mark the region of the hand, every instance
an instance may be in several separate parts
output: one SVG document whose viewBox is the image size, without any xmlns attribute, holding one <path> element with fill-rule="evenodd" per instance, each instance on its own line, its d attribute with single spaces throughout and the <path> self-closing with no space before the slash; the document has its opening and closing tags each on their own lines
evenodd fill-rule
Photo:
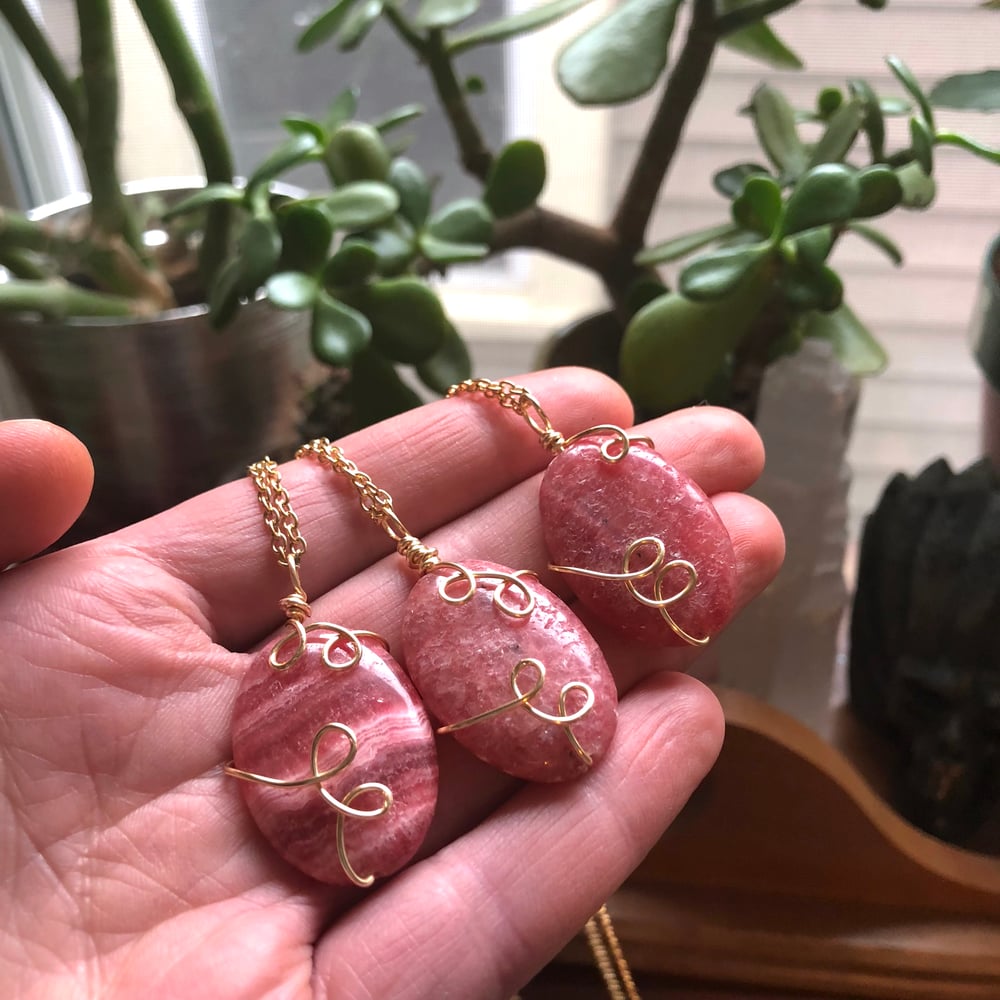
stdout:
<svg viewBox="0 0 1000 1000">
<path fill-rule="evenodd" d="M 233 698 L 255 650 L 271 640 L 284 619 L 276 603 L 289 587 L 275 560 L 250 481 L 225 486 L 114 534 L 16 566 L 0 576 L 0 743 L 3 783 L 0 829 L 0 979 L 18 998 L 212 997 L 501 998 L 510 996 L 565 944 L 647 853 L 710 767 L 720 747 L 724 720 L 710 691 L 681 672 L 697 651 L 635 649 L 620 640 L 604 644 L 623 696 L 618 733 L 606 758 L 585 778 L 563 786 L 524 786 L 485 767 L 447 738 L 442 742 L 439 810 L 420 860 L 373 890 L 335 889 L 308 881 L 278 858 L 255 830 L 235 781 L 225 776 Z M 520 420 L 478 399 L 455 399 L 432 404 L 343 440 L 344 452 L 390 492 L 406 525 L 439 550 L 543 570 L 536 476 L 549 459 Z M 317 464 L 299 460 L 282 468 L 308 547 L 301 573 L 316 616 L 380 632 L 398 649 L 400 610 L 413 579 L 381 533 L 365 521 L 354 496 Z M 734 541 L 743 604 L 771 580 L 783 555 L 780 529 L 766 508 L 737 492 L 757 477 L 764 456 L 753 428 L 730 411 L 699 407 L 656 420 L 641 428 L 666 456 L 710 493 Z M 89 487 L 89 459 L 75 438 L 38 421 L 0 424 L 0 566 L 24 559 L 56 538 L 80 511 Z M 619 387 L 593 372 L 561 369 L 524 378 L 564 434 L 607 421 L 628 427 L 632 412 Z M 546 584 L 565 596 L 562 580 L 543 574 Z"/>
</svg>

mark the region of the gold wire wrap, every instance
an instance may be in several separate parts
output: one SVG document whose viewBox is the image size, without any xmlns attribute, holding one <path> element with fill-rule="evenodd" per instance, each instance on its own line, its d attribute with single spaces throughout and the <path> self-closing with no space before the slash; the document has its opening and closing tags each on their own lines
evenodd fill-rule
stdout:
<svg viewBox="0 0 1000 1000">
<path fill-rule="evenodd" d="M 371 886 L 374 881 L 374 875 L 359 876 L 348 858 L 345 841 L 345 818 L 374 819 L 388 813 L 393 801 L 391 788 L 379 782 L 364 782 L 350 789 L 340 801 L 321 784 L 342 772 L 353 763 L 358 751 L 358 741 L 351 728 L 337 721 L 321 726 L 313 738 L 310 757 L 310 774 L 301 778 L 280 779 L 239 769 L 231 762 L 224 766 L 225 773 L 238 779 L 281 788 L 299 788 L 314 785 L 322 797 L 337 814 L 336 840 L 339 861 L 346 875 L 354 884 L 364 888 Z M 348 749 L 342 760 L 331 767 L 321 770 L 319 764 L 320 745 L 325 737 L 333 731 L 345 736 L 348 741 Z M 381 795 L 382 803 L 374 809 L 356 809 L 350 804 L 365 792 L 376 792 Z"/>
<path fill-rule="evenodd" d="M 640 1000 L 640 996 L 635 985 L 630 968 L 613 925 L 606 903 L 588 921 L 584 928 L 585 934 L 597 967 L 601 974 L 611 1000 Z"/>
<path fill-rule="evenodd" d="M 344 671 L 357 666 L 361 659 L 363 651 L 361 636 L 377 639 L 388 650 L 388 643 L 381 635 L 365 630 L 354 630 L 329 622 L 313 622 L 305 626 L 300 618 L 289 617 L 287 634 L 277 641 L 272 648 L 267 662 L 274 670 L 283 671 L 299 660 L 306 652 L 309 633 L 316 632 L 330 633 L 323 646 L 322 659 L 325 666 L 335 671 Z M 332 654 L 341 643 L 345 643 L 349 652 L 349 657 L 346 661 L 334 659 Z M 294 639 L 294 648 L 290 654 L 284 656 L 283 651 Z"/>
<path fill-rule="evenodd" d="M 585 717 L 592 709 L 595 703 L 595 694 L 590 685 L 580 681 L 568 681 L 559 691 L 559 715 L 553 715 L 535 707 L 531 702 L 544 688 L 546 677 L 545 666 L 536 658 L 526 658 L 519 661 L 512 670 L 510 684 L 515 696 L 512 700 L 465 720 L 438 728 L 437 733 L 442 734 L 455 732 L 495 718 L 519 707 L 523 707 L 537 719 L 561 727 L 577 756 L 589 767 L 593 762 L 591 755 L 584 749 L 571 729 L 571 725 Z M 520 676 L 529 666 L 537 672 L 536 681 L 528 691 L 522 691 L 519 684 Z M 574 712 L 567 712 L 568 695 L 573 691 L 580 691 L 584 696 L 584 704 Z"/>
<path fill-rule="evenodd" d="M 472 571 L 458 563 L 441 561 L 433 567 L 434 571 L 451 570 L 449 574 L 439 580 L 438 588 L 439 596 L 449 604 L 461 605 L 471 600 L 477 591 L 479 580 L 494 580 L 501 584 L 493 590 L 493 606 L 510 617 L 527 619 L 535 610 L 535 596 L 523 582 L 525 578 L 536 579 L 538 575 L 531 571 L 522 570 L 509 573 L 493 570 Z M 457 595 L 448 593 L 448 588 L 459 581 L 466 585 L 466 590 Z M 522 603 L 518 605 L 512 604 L 506 595 L 512 591 L 517 594 Z"/>
<path fill-rule="evenodd" d="M 698 576 L 695 566 L 690 562 L 680 558 L 667 561 L 665 544 L 656 536 L 645 536 L 631 542 L 625 549 L 621 571 L 617 573 L 550 564 L 551 571 L 602 580 L 622 582 L 631 596 L 641 604 L 656 609 L 675 634 L 690 645 L 703 646 L 710 642 L 710 637 L 699 638 L 691 635 L 674 620 L 667 609 L 687 596 L 697 584 Z M 667 574 L 673 569 L 684 569 L 688 578 L 681 590 L 669 595 L 664 595 L 663 590 Z M 655 555 L 650 564 L 632 569 L 632 558 L 640 548 L 649 545 L 654 546 Z M 653 598 L 646 597 L 637 590 L 636 581 L 653 576 Z"/>
</svg>

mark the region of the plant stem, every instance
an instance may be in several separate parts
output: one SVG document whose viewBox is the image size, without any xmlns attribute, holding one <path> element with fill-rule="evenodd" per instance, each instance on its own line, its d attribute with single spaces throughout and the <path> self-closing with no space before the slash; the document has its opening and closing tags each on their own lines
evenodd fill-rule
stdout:
<svg viewBox="0 0 1000 1000">
<path fill-rule="evenodd" d="M 77 142 L 82 145 L 85 132 L 85 109 L 78 93 L 45 34 L 36 22 L 21 0 L 0 0 L 0 12 L 25 50 L 59 106 Z"/>
<path fill-rule="evenodd" d="M 14 248 L 5 248 L 0 245 L 0 267 L 6 268 L 11 275 L 17 278 L 37 280 L 47 280 L 51 275 L 46 270 L 30 253 Z"/>
<path fill-rule="evenodd" d="M 137 226 L 122 193 L 117 168 L 119 93 L 113 34 L 113 26 L 109 0 L 76 0 L 79 27 L 82 79 L 87 111 L 87 127 L 82 148 L 83 159 L 91 194 L 91 218 L 96 231 L 110 237 L 120 234 L 136 253 L 141 253 L 141 243 Z"/>
<path fill-rule="evenodd" d="M 213 92 L 171 0 L 135 0 L 136 6 L 160 55 L 174 90 L 175 102 L 186 121 L 201 158 L 207 182 L 231 183 L 235 172 L 232 154 Z M 209 208 L 201 250 L 200 269 L 206 287 L 210 284 L 222 263 L 228 250 L 232 212 L 229 203 L 217 202 Z"/>
<path fill-rule="evenodd" d="M 662 185 L 672 162 L 692 107 L 707 76 L 718 39 L 714 24 L 713 0 L 695 0 L 689 29 L 679 58 L 670 74 L 620 199 L 611 224 L 626 249 L 635 252 L 643 246 L 646 231 Z"/>
<path fill-rule="evenodd" d="M 136 303 L 126 298 L 94 292 L 79 288 L 58 278 L 46 281 L 28 281 L 16 280 L 0 284 L 0 312 L 27 312 L 40 313 L 47 318 L 59 320 L 71 316 L 134 316 L 137 310 Z"/>
</svg>

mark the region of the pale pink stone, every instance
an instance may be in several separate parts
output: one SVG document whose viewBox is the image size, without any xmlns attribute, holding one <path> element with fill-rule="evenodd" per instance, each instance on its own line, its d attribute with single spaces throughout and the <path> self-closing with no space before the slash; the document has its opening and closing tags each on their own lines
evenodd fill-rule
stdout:
<svg viewBox="0 0 1000 1000">
<path fill-rule="evenodd" d="M 698 639 L 716 634 L 727 622 L 735 609 L 736 562 L 730 538 L 713 505 L 700 488 L 649 447 L 634 443 L 623 460 L 614 464 L 601 457 L 600 444 L 609 438 L 598 436 L 571 445 L 551 462 L 541 484 L 540 507 L 545 539 L 553 564 L 620 574 L 626 548 L 632 541 L 649 536 L 660 538 L 666 548 L 665 562 L 681 557 L 694 565 L 699 578 L 694 590 L 666 611 L 688 633 Z M 685 644 L 657 611 L 638 602 L 622 582 L 599 580 L 576 574 L 565 574 L 566 582 L 596 616 L 630 637 L 662 645 Z M 664 575 L 663 595 L 679 592 L 687 578 L 683 571 L 675 569 Z M 635 552 L 631 565 L 634 570 L 650 564 L 656 552 L 649 544 Z M 653 598 L 653 576 L 636 582 L 640 594 Z"/>
<path fill-rule="evenodd" d="M 415 586 L 408 599 L 404 619 L 404 656 L 407 668 L 429 710 L 442 726 L 461 722 L 515 699 L 510 675 L 520 660 L 531 657 L 545 664 L 546 682 L 531 704 L 551 715 L 559 715 L 559 691 L 570 681 L 584 682 L 594 691 L 595 703 L 589 713 L 571 726 L 573 734 L 595 763 L 605 752 L 617 724 L 617 696 L 615 684 L 599 647 L 568 606 L 530 576 L 523 581 L 536 600 L 530 618 L 514 618 L 499 609 L 493 599 L 500 585 L 497 580 L 479 579 L 473 597 L 464 604 L 448 604 L 438 593 L 442 571 L 425 575 Z M 523 706 L 516 706 L 499 715 L 453 733 L 456 739 L 481 759 L 503 771 L 528 780 L 552 782 L 570 779 L 588 770 L 588 766 L 574 750 L 563 726 L 537 719 Z M 492 563 L 469 561 L 462 564 L 470 570 L 510 574 L 514 571 Z M 576 690 L 567 695 L 566 713 L 573 713 L 583 704 L 584 696 Z M 529 667 L 519 681 L 522 692 L 529 690 L 538 675 Z M 448 593 L 456 597 L 469 589 L 458 581 L 449 587 Z M 510 604 L 523 607 L 512 590 L 506 590 Z"/>
<path fill-rule="evenodd" d="M 358 754 L 351 765 L 322 785 L 339 800 L 362 782 L 380 782 L 392 790 L 392 806 L 386 814 L 372 819 L 345 818 L 346 855 L 358 875 L 381 877 L 396 871 L 411 859 L 423 840 L 435 810 L 438 771 L 434 736 L 427 716 L 408 678 L 377 639 L 362 638 L 362 661 L 347 670 L 333 671 L 321 660 L 326 633 L 312 631 L 305 655 L 281 672 L 267 664 L 268 651 L 258 656 L 242 683 L 233 712 L 233 757 L 236 768 L 276 778 L 291 779 L 310 775 L 313 737 L 327 723 L 339 722 L 351 727 L 358 741 Z M 241 788 L 257 826 L 281 856 L 314 879 L 336 885 L 351 884 L 339 861 L 336 841 L 337 813 L 321 796 L 316 786 L 293 789 L 267 786 L 234 778 Z M 343 758 L 349 745 L 344 736 L 331 732 L 320 745 L 319 770 L 331 768 Z M 351 803 L 357 809 L 376 809 L 383 800 L 377 793 L 368 790 Z"/>
</svg>

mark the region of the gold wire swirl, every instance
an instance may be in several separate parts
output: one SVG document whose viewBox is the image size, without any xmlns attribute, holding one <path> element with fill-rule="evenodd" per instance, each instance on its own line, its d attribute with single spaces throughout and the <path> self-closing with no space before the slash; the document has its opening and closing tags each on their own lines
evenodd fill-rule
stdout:
<svg viewBox="0 0 1000 1000">
<path fill-rule="evenodd" d="M 581 720 L 592 710 L 596 699 L 592 688 L 583 681 L 569 681 L 562 686 L 559 695 L 559 714 L 555 715 L 545 712 L 530 703 L 542 691 L 546 678 L 545 666 L 536 658 L 525 658 L 517 662 L 510 675 L 510 684 L 515 696 L 512 700 L 462 721 L 438 728 L 437 733 L 444 734 L 458 731 L 492 719 L 522 706 L 538 720 L 562 727 L 576 755 L 589 767 L 593 762 L 591 755 L 584 749 L 571 729 L 572 724 Z M 528 691 L 522 691 L 519 684 L 521 674 L 530 666 L 537 671 L 536 681 Z M 574 690 L 584 694 L 584 704 L 574 712 L 567 712 L 568 695 Z"/>
<path fill-rule="evenodd" d="M 666 561 L 666 548 L 662 540 L 654 536 L 646 536 L 631 542 L 625 549 L 621 572 L 615 573 L 577 567 L 550 565 L 551 571 L 602 580 L 622 582 L 632 597 L 641 604 L 656 609 L 674 633 L 687 643 L 696 646 L 703 646 L 710 641 L 710 636 L 699 638 L 688 633 L 674 620 L 667 609 L 687 596 L 697 584 L 698 578 L 697 570 L 691 562 L 680 558 Z M 674 569 L 683 569 L 687 575 L 687 580 L 681 590 L 665 596 L 663 590 L 667 575 Z M 637 550 L 646 545 L 652 545 L 655 549 L 655 556 L 649 564 L 636 569 L 632 569 L 632 560 Z M 654 597 L 650 598 L 638 592 L 635 582 L 652 576 Z"/>
<path fill-rule="evenodd" d="M 379 782 L 363 782 L 347 792 L 340 801 L 321 784 L 339 774 L 352 764 L 358 752 L 357 738 L 351 728 L 337 721 L 323 725 L 313 737 L 310 758 L 311 774 L 300 778 L 280 779 L 236 768 L 232 761 L 224 766 L 225 773 L 238 779 L 281 788 L 298 788 L 315 785 L 321 796 L 337 814 L 336 840 L 339 861 L 347 877 L 358 887 L 369 887 L 374 881 L 374 875 L 360 876 L 351 864 L 347 854 L 345 840 L 345 818 L 373 819 L 383 815 L 392 808 L 393 798 L 391 788 Z M 327 734 L 336 732 L 346 737 L 349 745 L 345 757 L 332 767 L 321 770 L 319 764 L 320 745 Z M 367 791 L 381 794 L 382 804 L 372 809 L 356 809 L 350 804 Z"/>
<path fill-rule="evenodd" d="M 602 442 L 599 449 L 601 455 L 604 460 L 612 464 L 622 461 L 628 454 L 632 445 L 638 443 L 642 443 L 653 449 L 654 443 L 651 438 L 644 436 L 629 436 L 626 430 L 616 425 L 608 424 L 601 424 L 581 431 L 565 439 L 563 449 L 586 438 L 601 435 L 613 435 L 610 439 Z M 618 449 L 615 453 L 611 450 L 616 445 Z"/>
<path fill-rule="evenodd" d="M 435 571 L 451 570 L 448 575 L 440 578 L 438 584 L 439 596 L 449 604 L 460 605 L 465 604 L 473 598 L 478 588 L 478 581 L 496 581 L 500 584 L 493 591 L 493 602 L 495 607 L 508 616 L 521 619 L 528 618 L 533 612 L 536 604 L 534 595 L 524 582 L 524 578 L 537 579 L 537 574 L 528 570 L 521 570 L 508 573 L 502 571 L 486 570 L 473 571 L 458 563 L 439 561 L 433 567 Z M 465 590 L 457 595 L 448 593 L 449 588 L 460 581 L 465 584 Z M 512 603 L 507 595 L 512 592 L 518 596 L 519 604 Z"/>
<path fill-rule="evenodd" d="M 384 638 L 376 633 L 365 630 L 352 630 L 344 626 L 328 622 L 312 622 L 307 625 L 297 618 L 290 618 L 287 624 L 288 632 L 274 644 L 268 658 L 269 665 L 275 670 L 284 671 L 301 658 L 306 653 L 309 632 L 321 632 L 330 633 L 323 646 L 322 659 L 325 666 L 337 672 L 346 671 L 356 666 L 361 660 L 363 649 L 360 639 L 364 636 L 374 638 L 388 649 L 388 644 Z M 349 655 L 347 660 L 334 660 L 333 653 L 342 641 L 346 643 Z M 286 649 L 294 640 L 294 647 L 289 654 Z"/>
</svg>

